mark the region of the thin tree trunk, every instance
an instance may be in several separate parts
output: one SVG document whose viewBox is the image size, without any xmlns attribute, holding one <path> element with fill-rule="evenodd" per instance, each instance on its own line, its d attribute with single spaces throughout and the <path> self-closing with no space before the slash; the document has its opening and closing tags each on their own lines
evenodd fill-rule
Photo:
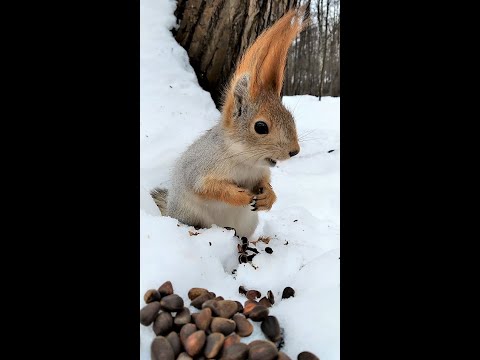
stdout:
<svg viewBox="0 0 480 360">
<path fill-rule="evenodd" d="M 323 56 L 321 74 L 320 84 L 319 95 L 319 101 L 321 101 L 322 94 L 323 88 L 324 74 L 326 55 L 327 48 L 328 28 L 328 19 L 330 3 L 330 0 L 327 0 L 327 5 L 325 21 L 325 33 L 324 37 L 325 37 L 324 43 Z"/>
<path fill-rule="evenodd" d="M 317 78 L 318 84 L 321 84 L 320 83 L 321 76 L 322 62 L 321 63 L 322 56 L 321 58 L 322 50 L 322 42 L 324 41 L 323 32 L 323 0 L 317 0 L 317 13 L 318 27 L 319 33 L 318 50 L 317 48 L 318 56 L 318 80 Z M 321 92 L 320 94 L 321 89 L 320 85 L 318 85 L 317 92 L 318 90 L 318 96 L 321 96 Z"/>
<path fill-rule="evenodd" d="M 309 54 L 309 70 L 308 68 L 309 74 L 309 94 L 313 95 L 314 91 L 314 79 L 312 71 L 314 67 L 315 61 L 315 55 L 314 51 L 315 47 L 315 29 L 312 27 L 310 30 L 311 41 L 310 45 Z"/>
</svg>

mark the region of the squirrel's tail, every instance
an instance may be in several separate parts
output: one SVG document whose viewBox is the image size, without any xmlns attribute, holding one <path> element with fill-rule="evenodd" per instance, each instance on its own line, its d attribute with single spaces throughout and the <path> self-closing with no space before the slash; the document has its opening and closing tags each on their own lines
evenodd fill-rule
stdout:
<svg viewBox="0 0 480 360">
<path fill-rule="evenodd" d="M 150 193 L 154 201 L 160 210 L 161 214 L 163 215 L 167 214 L 166 213 L 168 190 L 167 189 L 154 188 L 156 189 L 151 190 Z"/>
</svg>

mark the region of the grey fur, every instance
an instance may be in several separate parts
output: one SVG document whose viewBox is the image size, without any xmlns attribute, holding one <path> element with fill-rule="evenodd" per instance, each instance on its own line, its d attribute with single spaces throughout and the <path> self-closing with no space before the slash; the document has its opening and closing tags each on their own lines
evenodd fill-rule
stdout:
<svg viewBox="0 0 480 360">
<path fill-rule="evenodd" d="M 239 78 L 234 89 L 235 109 L 234 113 L 236 117 L 240 117 L 245 116 L 245 112 L 247 111 L 249 102 L 248 96 L 249 84 L 249 76 L 246 74 Z"/>
</svg>

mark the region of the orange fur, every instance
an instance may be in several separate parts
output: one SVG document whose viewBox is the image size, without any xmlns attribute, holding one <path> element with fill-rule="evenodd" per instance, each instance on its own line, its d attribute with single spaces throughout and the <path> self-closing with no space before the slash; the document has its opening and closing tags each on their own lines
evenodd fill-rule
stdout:
<svg viewBox="0 0 480 360">
<path fill-rule="evenodd" d="M 241 188 L 232 182 L 225 180 L 219 180 L 212 178 L 206 178 L 203 183 L 202 190 L 195 193 L 204 199 L 209 200 L 215 200 L 223 202 L 230 204 L 234 206 L 243 206 L 247 205 L 252 202 L 254 194 L 247 189 Z"/>
<path fill-rule="evenodd" d="M 296 37 L 306 26 L 308 20 L 304 18 L 307 7 L 303 6 L 300 8 L 289 11 L 272 26 L 262 33 L 253 44 L 244 54 L 233 75 L 228 88 L 225 94 L 223 109 L 224 116 L 227 120 L 231 117 L 234 104 L 234 87 L 240 77 L 245 74 L 249 74 L 250 78 L 250 82 L 249 95 L 252 100 L 257 98 L 262 91 L 267 91 L 272 92 L 280 96 L 282 88 L 288 50 L 291 44 Z"/>
</svg>

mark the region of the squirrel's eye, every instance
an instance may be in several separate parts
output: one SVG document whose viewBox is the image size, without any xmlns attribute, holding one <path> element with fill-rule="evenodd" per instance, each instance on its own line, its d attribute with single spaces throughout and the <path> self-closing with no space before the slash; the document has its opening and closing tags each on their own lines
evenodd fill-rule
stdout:
<svg viewBox="0 0 480 360">
<path fill-rule="evenodd" d="M 268 127 L 266 123 L 262 121 L 259 121 L 255 123 L 254 127 L 255 131 L 259 134 L 268 134 Z"/>
</svg>

